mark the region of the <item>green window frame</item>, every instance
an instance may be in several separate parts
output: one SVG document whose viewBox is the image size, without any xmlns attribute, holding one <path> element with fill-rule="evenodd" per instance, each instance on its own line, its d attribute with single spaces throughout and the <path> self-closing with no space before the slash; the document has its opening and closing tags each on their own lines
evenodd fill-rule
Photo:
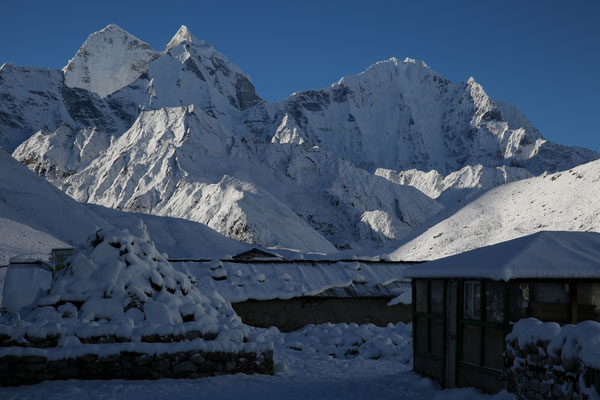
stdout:
<svg viewBox="0 0 600 400">
<path fill-rule="evenodd" d="M 430 358 L 441 361 L 445 360 L 446 304 L 446 287 L 445 280 L 441 279 L 413 279 L 413 350 L 415 355 Z"/>
<path fill-rule="evenodd" d="M 504 337 L 508 334 L 510 329 L 509 318 L 509 301 L 508 284 L 503 281 L 496 281 L 481 279 L 466 279 L 461 281 L 458 318 L 459 334 L 458 362 L 460 367 L 469 368 L 496 374 L 502 373 L 503 365 L 503 358 L 502 353 L 505 349 Z"/>
</svg>

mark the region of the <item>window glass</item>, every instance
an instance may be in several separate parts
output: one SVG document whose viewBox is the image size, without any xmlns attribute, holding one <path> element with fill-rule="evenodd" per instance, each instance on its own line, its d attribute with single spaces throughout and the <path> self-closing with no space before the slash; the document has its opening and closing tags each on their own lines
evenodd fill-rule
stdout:
<svg viewBox="0 0 600 400">
<path fill-rule="evenodd" d="M 428 313 L 427 304 L 428 289 L 427 291 L 428 281 L 420 279 L 416 281 L 416 312 L 423 313 Z"/>
<path fill-rule="evenodd" d="M 486 314 L 485 319 L 489 322 L 503 322 L 504 318 L 504 285 L 502 282 L 492 281 L 487 281 L 485 285 L 485 296 Z"/>
<path fill-rule="evenodd" d="M 416 348 L 417 352 L 422 353 L 429 353 L 429 320 L 422 318 L 416 318 Z"/>
<path fill-rule="evenodd" d="M 467 281 L 464 285 L 464 318 L 469 319 L 479 320 L 481 317 L 481 285 L 479 281 Z"/>
<path fill-rule="evenodd" d="M 461 360 L 471 364 L 480 365 L 481 361 L 481 328 L 477 326 L 469 325 L 463 325 L 462 339 L 462 343 Z"/>
<path fill-rule="evenodd" d="M 527 311 L 529 307 L 529 283 L 517 281 L 509 282 L 509 290 L 510 312 L 510 318 L 511 322 L 515 322 L 523 318 L 527 318 Z"/>
<path fill-rule="evenodd" d="M 569 284 L 557 282 L 532 282 L 530 285 L 530 299 L 527 311 L 527 316 L 536 318 L 544 322 L 551 321 L 561 323 L 566 323 L 570 322 Z"/>
<path fill-rule="evenodd" d="M 504 351 L 504 344 L 505 338 L 503 329 L 495 328 L 485 328 L 484 333 L 484 366 L 498 370 L 503 370 L 504 366 L 504 358 L 502 354 Z"/>
<path fill-rule="evenodd" d="M 579 321 L 588 320 L 593 320 L 600 321 L 600 283 L 596 282 L 579 282 L 577 285 L 577 301 L 578 305 L 577 307 L 578 311 L 577 316 Z"/>
<path fill-rule="evenodd" d="M 569 304 L 569 285 L 565 283 L 555 282 L 535 282 L 531 284 L 531 294 L 532 302 L 541 303 L 552 303 Z"/>
<path fill-rule="evenodd" d="M 444 313 L 444 280 L 432 280 L 431 283 L 431 313 L 440 315 Z"/>
<path fill-rule="evenodd" d="M 445 336 L 443 327 L 443 323 L 441 321 L 437 321 L 431 320 L 431 353 L 438 356 L 443 356 L 443 343 L 445 339 Z"/>
</svg>

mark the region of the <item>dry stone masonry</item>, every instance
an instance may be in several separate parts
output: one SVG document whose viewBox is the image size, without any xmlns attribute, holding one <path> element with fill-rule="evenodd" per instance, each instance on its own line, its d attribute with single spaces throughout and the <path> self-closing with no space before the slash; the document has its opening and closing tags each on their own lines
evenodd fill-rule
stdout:
<svg viewBox="0 0 600 400">
<path fill-rule="evenodd" d="M 502 377 L 504 388 L 516 394 L 519 399 L 539 400 L 550 399 L 598 399 L 597 379 L 600 368 L 600 343 L 593 343 L 600 335 L 600 322 L 586 321 L 576 325 L 561 326 L 554 322 L 543 323 L 532 317 L 520 321 L 515 325 L 512 332 L 506 338 L 506 346 L 505 369 Z"/>
</svg>

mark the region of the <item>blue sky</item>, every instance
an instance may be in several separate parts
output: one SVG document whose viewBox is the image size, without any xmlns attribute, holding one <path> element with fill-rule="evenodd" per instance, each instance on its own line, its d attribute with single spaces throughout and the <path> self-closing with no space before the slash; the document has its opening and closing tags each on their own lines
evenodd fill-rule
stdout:
<svg viewBox="0 0 600 400">
<path fill-rule="evenodd" d="M 3 1 L 0 17 L 0 63 L 9 62 L 18 65 L 62 68 L 89 34 L 113 22 L 161 51 L 180 26 L 185 23 L 196 37 L 207 40 L 250 75 L 260 95 L 270 101 L 281 99 L 298 90 L 325 87 L 345 75 L 358 73 L 377 61 L 393 57 L 422 59 L 434 70 L 452 81 L 462 81 L 473 75 L 491 97 L 516 104 L 548 139 L 564 144 L 588 147 L 600 152 L 600 129 L 596 119 L 600 109 L 600 79 L 598 75 L 600 56 L 600 2 L 594 1 L 378 1 L 214 1 L 54 1 Z"/>
</svg>

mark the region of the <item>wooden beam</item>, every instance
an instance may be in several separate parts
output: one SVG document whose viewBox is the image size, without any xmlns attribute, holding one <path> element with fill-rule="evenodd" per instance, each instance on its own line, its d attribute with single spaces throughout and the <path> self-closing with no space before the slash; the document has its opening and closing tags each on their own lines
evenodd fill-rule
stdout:
<svg viewBox="0 0 600 400">
<path fill-rule="evenodd" d="M 577 283 L 574 281 L 570 281 L 569 284 L 570 306 L 571 322 L 573 324 L 577 324 L 578 320 L 577 305 Z"/>
</svg>

